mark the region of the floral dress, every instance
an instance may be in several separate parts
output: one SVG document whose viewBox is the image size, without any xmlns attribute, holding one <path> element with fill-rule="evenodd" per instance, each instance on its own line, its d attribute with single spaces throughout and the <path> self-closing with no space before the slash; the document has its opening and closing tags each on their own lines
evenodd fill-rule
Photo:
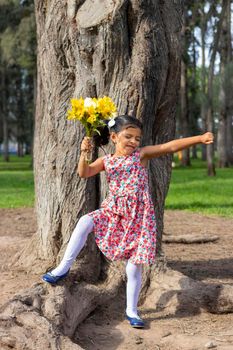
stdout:
<svg viewBox="0 0 233 350">
<path fill-rule="evenodd" d="M 114 157 L 110 154 L 106 155 L 103 159 L 109 188 L 109 193 L 106 199 L 102 203 L 100 209 L 87 214 L 92 217 L 94 224 L 94 232 L 96 242 L 99 248 L 106 257 L 112 261 L 116 260 L 129 259 L 132 264 L 152 264 L 155 262 L 156 244 L 156 227 L 155 214 L 152 200 L 149 192 L 148 171 L 140 162 L 140 150 L 136 149 L 131 155 L 126 156 Z"/>
</svg>

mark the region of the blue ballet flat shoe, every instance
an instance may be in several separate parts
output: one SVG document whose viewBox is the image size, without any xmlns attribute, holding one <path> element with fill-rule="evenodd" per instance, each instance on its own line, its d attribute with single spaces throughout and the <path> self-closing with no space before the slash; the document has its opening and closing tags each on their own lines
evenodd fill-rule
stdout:
<svg viewBox="0 0 233 350">
<path fill-rule="evenodd" d="M 134 328 L 144 328 L 145 325 L 142 319 L 136 318 L 132 318 L 127 315 L 126 316 L 127 320 L 129 321 L 131 326 Z"/>
<path fill-rule="evenodd" d="M 69 269 L 65 274 L 58 276 L 53 275 L 51 272 L 48 272 L 42 276 L 42 279 L 46 282 L 50 283 L 51 284 L 55 284 L 59 281 L 64 278 L 69 274 Z"/>
</svg>

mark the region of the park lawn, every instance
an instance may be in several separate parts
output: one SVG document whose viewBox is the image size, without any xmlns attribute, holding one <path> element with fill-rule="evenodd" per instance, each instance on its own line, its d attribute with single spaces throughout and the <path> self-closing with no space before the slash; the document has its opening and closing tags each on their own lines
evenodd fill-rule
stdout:
<svg viewBox="0 0 233 350">
<path fill-rule="evenodd" d="M 32 168 L 32 160 L 30 155 L 26 155 L 23 157 L 19 157 L 14 155 L 10 155 L 10 161 L 8 162 L 3 161 L 3 158 L 4 157 L 0 156 L 0 171 L 6 170 L 5 171 L 10 170 L 8 171 L 15 170 L 22 170 L 20 171 L 27 170 L 31 170 Z"/>
<path fill-rule="evenodd" d="M 186 210 L 209 215 L 219 215 L 229 217 L 233 217 L 233 168 L 217 169 L 217 177 L 208 177 L 206 174 L 206 164 L 200 160 L 192 160 L 192 166 L 186 168 L 176 165 L 172 172 L 172 178 L 166 202 L 165 208 L 168 209 Z M 0 208 L 8 208 L 33 207 L 34 203 L 34 187 L 33 172 L 31 169 L 31 160 L 30 156 L 19 158 L 11 155 L 10 162 L 5 163 L 0 156 Z"/>
<path fill-rule="evenodd" d="M 32 167 L 31 160 L 31 156 L 25 156 L 22 158 L 15 156 L 10 156 L 10 162 L 4 162 L 1 156 L 0 158 L 0 208 L 9 208 L 30 207 L 34 207 L 34 183 Z"/>
<path fill-rule="evenodd" d="M 165 209 L 171 209 L 184 210 L 201 213 L 207 215 L 217 215 L 229 217 L 233 217 L 233 168 L 216 169 L 217 175 L 216 177 L 207 177 L 206 163 L 199 160 L 192 160 L 192 166 L 186 168 L 177 166 L 173 169 L 171 182 L 165 205 Z"/>
</svg>

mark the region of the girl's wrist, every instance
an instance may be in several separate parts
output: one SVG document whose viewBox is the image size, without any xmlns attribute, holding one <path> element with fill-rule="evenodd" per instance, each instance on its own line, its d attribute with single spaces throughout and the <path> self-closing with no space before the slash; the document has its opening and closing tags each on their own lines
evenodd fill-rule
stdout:
<svg viewBox="0 0 233 350">
<path fill-rule="evenodd" d="M 81 163 L 84 163 L 85 165 L 89 165 L 90 161 L 89 156 L 90 158 L 90 151 L 84 150 L 83 152 L 81 149 L 80 155 L 80 159 Z"/>
<path fill-rule="evenodd" d="M 203 143 L 203 135 L 199 135 L 198 138 L 199 136 L 199 143 Z"/>
</svg>

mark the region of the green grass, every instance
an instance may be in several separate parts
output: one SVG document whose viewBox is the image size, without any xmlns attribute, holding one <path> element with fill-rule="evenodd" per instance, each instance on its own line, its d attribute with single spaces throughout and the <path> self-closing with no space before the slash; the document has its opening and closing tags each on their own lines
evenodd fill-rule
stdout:
<svg viewBox="0 0 233 350">
<path fill-rule="evenodd" d="M 33 207 L 34 203 L 34 187 L 33 172 L 31 169 L 31 156 L 26 156 L 22 158 L 19 158 L 15 156 L 10 156 L 10 162 L 4 162 L 1 156 L 0 159 L 0 208 L 10 208 L 29 207 Z"/>
<path fill-rule="evenodd" d="M 21 158 L 14 155 L 12 155 L 10 156 L 10 160 L 11 161 L 7 162 L 4 161 L 2 156 L 0 156 L 0 172 L 4 170 L 6 171 L 9 170 L 21 170 L 19 171 L 27 170 L 31 170 L 32 166 L 31 156 L 29 155 L 22 157 Z"/>
<path fill-rule="evenodd" d="M 217 177 L 207 177 L 206 163 L 199 160 L 192 160 L 192 167 L 184 168 L 177 165 L 173 170 L 172 175 L 172 179 L 168 195 L 166 199 L 166 209 L 189 210 L 187 211 L 197 212 L 209 215 L 209 214 L 225 216 L 233 218 L 233 168 L 221 169 L 217 169 Z M 34 187 L 33 172 L 31 169 L 31 160 L 30 156 L 19 158 L 11 155 L 10 162 L 5 163 L 0 156 L 0 208 L 34 207 Z"/>
<path fill-rule="evenodd" d="M 207 177 L 206 163 L 199 160 L 192 160 L 192 166 L 187 168 L 177 166 L 173 169 L 171 182 L 168 195 L 166 199 L 166 209 L 171 209 L 184 210 L 201 213 L 209 215 L 219 215 L 233 218 L 233 167 L 224 169 L 217 168 L 217 177 Z"/>
</svg>

